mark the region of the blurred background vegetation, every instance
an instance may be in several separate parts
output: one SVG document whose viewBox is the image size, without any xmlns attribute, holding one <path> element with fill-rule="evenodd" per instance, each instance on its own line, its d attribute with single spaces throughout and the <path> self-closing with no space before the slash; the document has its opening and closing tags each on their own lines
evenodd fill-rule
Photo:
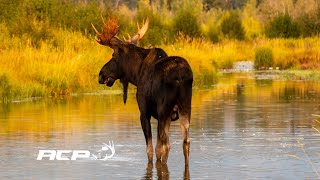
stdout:
<svg viewBox="0 0 320 180">
<path fill-rule="evenodd" d="M 195 86 L 201 86 L 205 84 L 212 84 L 216 81 L 218 69 L 232 68 L 234 62 L 248 60 L 255 62 L 255 68 L 303 69 L 320 70 L 320 0 L 314 0 L 174 0 L 39 0 L 0 0 L 0 98 L 4 101 L 18 98 L 65 95 L 71 93 L 100 91 L 106 89 L 97 83 L 98 72 L 111 56 L 111 50 L 95 43 L 91 22 L 97 27 L 101 26 L 100 16 L 118 18 L 120 25 L 119 38 L 136 32 L 136 22 L 140 23 L 148 16 L 150 20 L 150 27 L 141 45 L 145 47 L 160 47 L 167 51 L 169 55 L 177 55 L 185 57 L 192 65 L 195 76 Z"/>
</svg>

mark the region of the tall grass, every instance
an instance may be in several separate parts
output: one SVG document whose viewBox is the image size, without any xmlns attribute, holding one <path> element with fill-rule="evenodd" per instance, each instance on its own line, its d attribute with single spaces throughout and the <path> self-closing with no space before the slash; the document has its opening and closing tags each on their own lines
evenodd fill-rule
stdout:
<svg viewBox="0 0 320 180">
<path fill-rule="evenodd" d="M 254 65 L 256 69 L 268 68 L 273 66 L 273 57 L 272 50 L 268 48 L 260 47 L 261 48 L 257 48 L 255 52 L 255 56 Z"/>
<path fill-rule="evenodd" d="M 320 66 L 320 36 L 311 38 L 287 39 L 266 39 L 260 40 L 257 44 L 258 47 L 263 46 L 267 48 L 271 49 L 274 57 L 274 66 L 278 67 L 281 69 L 308 69 L 319 70 Z"/>
<path fill-rule="evenodd" d="M 161 47 L 170 55 L 177 55 L 186 58 L 193 69 L 195 81 L 195 86 L 199 87 L 208 84 L 216 83 L 217 77 L 217 70 L 232 68 L 234 62 L 245 60 L 255 60 L 255 50 L 264 47 L 270 49 L 273 55 L 273 66 L 282 69 L 320 69 L 320 36 L 301 39 L 265 39 L 262 33 L 262 26 L 256 17 L 255 1 L 250 1 L 252 5 L 245 8 L 244 13 L 240 13 L 238 21 L 243 21 L 245 36 L 240 41 L 235 38 L 226 38 L 222 35 L 221 26 L 225 12 L 219 10 L 207 12 L 202 11 L 202 6 L 194 0 L 185 0 L 172 5 L 172 11 L 165 8 L 149 7 L 145 1 L 141 1 L 138 9 L 130 9 L 125 6 L 120 6 L 118 10 L 112 10 L 110 3 L 97 5 L 93 3 L 85 4 L 63 3 L 59 1 L 48 2 L 41 0 L 31 0 L 26 4 L 22 3 L 16 10 L 16 3 L 7 3 L 8 14 L 0 12 L 0 100 L 6 102 L 12 99 L 30 97 L 67 95 L 73 93 L 99 91 L 107 88 L 98 84 L 97 79 L 100 68 L 111 58 L 112 50 L 97 44 L 94 40 L 90 23 L 99 24 L 99 15 L 108 16 L 112 15 L 119 18 L 120 27 L 119 38 L 127 33 L 131 34 L 136 31 L 136 20 L 140 22 L 148 16 L 150 20 L 150 28 L 141 45 L 147 47 L 154 46 Z M 195 11 L 191 14 L 195 23 L 200 23 L 196 27 L 183 24 L 183 18 L 176 24 L 175 16 L 185 17 L 190 7 Z M 189 34 L 192 38 L 187 37 L 181 34 Z M 187 5 L 182 4 L 191 1 Z M 115 86 L 120 88 L 119 83 Z M 196 34 L 192 35 L 193 30 Z"/>
<path fill-rule="evenodd" d="M 51 41 L 43 41 L 37 46 L 32 45 L 30 38 L 26 37 L 17 38 L 19 37 L 9 38 L 6 36 L 1 38 L 5 45 L 0 51 L 0 97 L 7 101 L 13 98 L 19 98 L 66 95 L 79 92 L 97 92 L 108 88 L 98 84 L 98 74 L 102 66 L 111 58 L 112 50 L 96 43 L 93 37 L 87 37 L 78 32 L 67 31 L 60 29 L 55 29 Z M 214 65 L 210 60 L 209 56 L 205 55 L 204 51 L 211 47 L 208 42 L 203 42 L 199 40 L 188 43 L 186 39 L 182 39 L 173 45 L 163 45 L 163 47 L 171 55 L 178 55 L 186 57 L 192 66 L 195 73 L 195 82 L 196 86 L 209 83 L 214 83 L 216 69 Z M 200 50 L 201 45 L 207 46 L 207 49 Z M 118 83 L 115 88 L 121 88 Z M 186 51 L 189 48 L 190 52 Z"/>
<path fill-rule="evenodd" d="M 97 79 L 100 68 L 111 58 L 112 50 L 96 43 L 93 37 L 88 37 L 78 32 L 69 31 L 61 29 L 54 29 L 51 40 L 44 40 L 37 46 L 32 45 L 32 40 L 26 36 L 10 38 L 6 33 L 6 26 L 0 25 L 1 32 L 0 39 L 3 43 L 0 46 L 0 99 L 3 101 L 8 101 L 13 98 L 17 98 L 65 95 L 80 92 L 95 92 L 103 90 L 107 88 L 98 84 Z M 320 37 L 300 39 L 263 39 L 252 41 L 225 40 L 214 44 L 209 41 L 201 39 L 193 39 L 179 35 L 174 44 L 163 44 L 159 46 L 165 50 L 169 55 L 176 55 L 181 56 L 187 59 L 193 69 L 196 87 L 214 83 L 217 79 L 217 73 L 218 69 L 231 68 L 234 61 L 249 60 L 255 59 L 255 50 L 264 47 L 272 50 L 273 55 L 274 65 L 282 69 L 286 68 L 297 69 L 320 69 Z M 115 88 L 121 88 L 118 83 Z"/>
<path fill-rule="evenodd" d="M 3 48 L 0 52 L 0 76 L 7 77 L 6 79 L 10 85 L 11 89 L 11 93 L 14 98 L 18 98 L 42 96 L 52 96 L 63 95 L 81 91 L 91 91 L 99 89 L 97 81 L 97 75 L 100 69 L 111 55 L 111 51 L 106 48 L 100 46 L 92 39 L 87 38 L 80 33 L 61 30 L 55 30 L 51 42 L 41 40 L 40 47 L 33 47 L 29 38 L 9 38 L 1 39 L 11 48 Z M 1 85 L 0 89 L 3 89 Z"/>
</svg>

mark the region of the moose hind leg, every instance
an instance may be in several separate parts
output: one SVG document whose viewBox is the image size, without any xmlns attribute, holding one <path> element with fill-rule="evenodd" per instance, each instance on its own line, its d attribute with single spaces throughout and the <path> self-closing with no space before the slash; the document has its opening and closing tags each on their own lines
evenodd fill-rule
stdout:
<svg viewBox="0 0 320 180">
<path fill-rule="evenodd" d="M 158 121 L 158 136 L 156 150 L 157 161 L 161 160 L 163 164 L 166 164 L 168 159 L 170 149 L 169 136 L 169 131 L 170 127 L 171 119 L 169 116 L 168 118 L 160 119 Z"/>
<path fill-rule="evenodd" d="M 188 115 L 182 115 L 180 118 L 181 129 L 183 142 L 183 149 L 185 160 L 185 165 L 188 166 L 189 164 L 189 159 L 190 143 L 190 131 L 189 133 L 190 127 L 190 116 Z"/>
<path fill-rule="evenodd" d="M 155 147 L 157 161 L 161 161 L 162 154 L 163 150 L 163 143 L 160 136 L 160 133 L 162 133 L 160 130 L 160 121 L 158 121 L 157 134 L 157 140 L 156 149 Z"/>
</svg>

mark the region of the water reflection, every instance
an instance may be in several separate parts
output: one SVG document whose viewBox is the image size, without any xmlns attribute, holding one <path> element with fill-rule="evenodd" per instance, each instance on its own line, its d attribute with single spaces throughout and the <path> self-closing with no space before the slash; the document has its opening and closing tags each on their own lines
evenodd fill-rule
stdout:
<svg viewBox="0 0 320 180">
<path fill-rule="evenodd" d="M 250 74 L 230 74 L 220 78 L 219 84 L 207 89 L 196 89 L 193 96 L 191 127 L 190 167 L 184 167 L 180 127 L 179 122 L 172 123 L 170 131 L 171 149 L 167 166 L 156 164 L 146 164 L 145 143 L 139 120 L 139 113 L 134 93 L 129 94 L 127 104 L 123 105 L 122 94 L 118 93 L 107 95 L 91 95 L 73 96 L 65 98 L 49 99 L 0 105 L 0 148 L 1 160 L 0 179 L 45 179 L 49 177 L 53 179 L 64 179 L 68 177 L 75 179 L 142 179 L 185 179 L 192 178 L 213 179 L 319 179 L 320 165 L 320 119 L 311 115 L 320 113 L 320 84 L 315 82 L 261 80 Z M 110 141 L 114 141 L 116 153 L 114 157 L 107 161 L 47 161 L 35 161 L 39 149 L 84 149 Z M 152 119 L 153 142 L 156 142 L 156 121 Z"/>
<path fill-rule="evenodd" d="M 142 179 L 150 180 L 151 179 L 158 179 L 169 180 L 170 178 L 170 174 L 169 169 L 167 164 L 163 164 L 159 161 L 156 161 L 156 177 L 153 173 L 153 163 L 148 162 L 145 175 Z M 187 180 L 191 179 L 190 178 L 189 166 L 185 165 L 185 167 L 183 173 L 182 179 Z"/>
</svg>

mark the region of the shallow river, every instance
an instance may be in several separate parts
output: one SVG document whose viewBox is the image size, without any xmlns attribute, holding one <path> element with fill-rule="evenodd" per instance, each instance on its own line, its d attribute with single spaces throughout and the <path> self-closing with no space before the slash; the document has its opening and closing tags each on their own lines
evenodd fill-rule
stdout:
<svg viewBox="0 0 320 180">
<path fill-rule="evenodd" d="M 167 167 L 154 165 L 148 167 L 144 138 L 139 119 L 139 113 L 134 92 L 130 93 L 127 104 L 123 105 L 122 94 L 116 91 L 106 94 L 88 94 L 63 98 L 45 99 L 28 102 L 17 102 L 7 105 L 0 104 L 0 179 L 177 179 L 189 178 L 194 179 L 320 179 L 320 117 L 316 117 L 320 112 L 320 83 L 297 81 L 256 80 L 252 74 L 225 74 L 216 85 L 199 88 L 194 86 L 191 126 L 191 141 L 190 164 L 189 168 L 185 168 L 181 141 L 179 122 L 171 123 L 170 136 L 171 149 Z M 112 155 L 111 151 L 103 143 L 110 145 L 114 144 L 114 156 L 105 160 L 97 159 L 92 156 L 75 160 L 51 160 L 47 157 L 37 161 L 39 150 L 86 150 L 96 156 Z M 153 119 L 152 123 L 154 146 L 157 121 Z M 71 158 L 72 153 L 64 153 L 63 158 Z"/>
</svg>

